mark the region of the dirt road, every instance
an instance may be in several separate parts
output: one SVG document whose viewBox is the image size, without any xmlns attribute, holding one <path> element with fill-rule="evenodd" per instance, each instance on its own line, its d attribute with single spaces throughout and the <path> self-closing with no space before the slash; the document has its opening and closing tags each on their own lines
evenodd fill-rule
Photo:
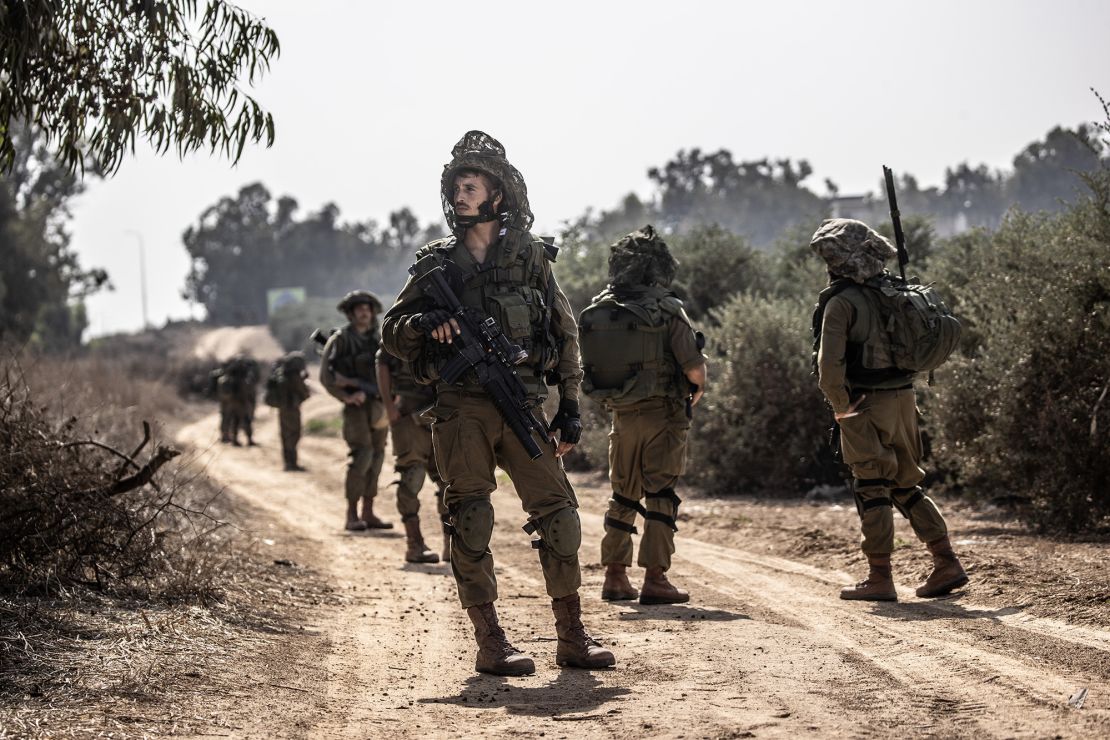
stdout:
<svg viewBox="0 0 1110 740">
<path fill-rule="evenodd" d="M 511 735 L 522 737 L 781 737 L 785 736 L 1110 737 L 1110 631 L 1024 615 L 1019 608 L 980 608 L 966 598 L 927 602 L 914 598 L 909 584 L 900 584 L 900 603 L 875 605 L 839 601 L 836 592 L 850 574 L 767 555 L 741 541 L 723 547 L 680 532 L 674 571 L 694 595 L 689 606 L 653 607 L 599 601 L 602 571 L 596 560 L 606 491 L 579 484 L 583 525 L 584 603 L 587 627 L 618 655 L 618 667 L 601 673 L 559 669 L 554 663 L 553 623 L 536 557 L 519 525 L 525 521 L 507 479 L 493 500 L 499 517 L 492 547 L 497 559 L 501 617 L 511 640 L 536 658 L 537 674 L 527 678 L 501 678 L 474 674 L 469 622 L 458 606 L 448 566 L 404 565 L 402 536 L 349 534 L 341 531 L 344 444 L 336 437 L 307 436 L 300 447 L 307 474 L 282 473 L 274 418 L 262 407 L 257 422 L 259 449 L 216 446 L 214 417 L 184 428 L 181 440 L 204 452 L 210 474 L 236 495 L 274 516 L 261 535 L 276 558 L 289 558 L 319 573 L 336 597 L 318 607 L 296 635 L 277 637 L 263 664 L 239 667 L 238 685 L 253 685 L 252 690 L 212 700 L 238 737 L 475 737 Z M 337 403 L 318 392 L 304 407 L 305 419 L 335 417 Z M 421 516 L 430 543 L 441 544 L 430 490 L 426 488 Z M 384 489 L 379 510 L 398 523 L 390 489 Z"/>
</svg>

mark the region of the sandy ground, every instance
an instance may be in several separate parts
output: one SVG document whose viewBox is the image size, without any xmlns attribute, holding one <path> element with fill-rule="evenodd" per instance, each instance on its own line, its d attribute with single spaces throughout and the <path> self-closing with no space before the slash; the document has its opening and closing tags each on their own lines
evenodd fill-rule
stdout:
<svg viewBox="0 0 1110 740">
<path fill-rule="evenodd" d="M 642 607 L 634 602 L 608 604 L 599 600 L 602 572 L 597 553 L 607 492 L 597 476 L 573 476 L 582 503 L 584 602 L 586 626 L 618 655 L 615 670 L 591 672 L 556 667 L 553 622 L 537 559 L 520 527 L 525 519 L 507 479 L 493 498 L 499 517 L 492 545 L 497 562 L 502 620 L 512 642 L 535 657 L 538 671 L 532 677 L 502 678 L 473 673 L 474 648 L 468 621 L 458 605 L 448 565 L 405 565 L 401 534 L 349 534 L 342 529 L 344 445 L 339 437 L 308 435 L 299 448 L 308 473 L 282 473 L 274 413 L 260 406 L 255 449 L 217 445 L 214 415 L 182 428 L 179 440 L 201 451 L 210 475 L 260 512 L 258 533 L 274 556 L 322 580 L 331 597 L 299 613 L 304 622 L 293 632 L 275 636 L 260 658 L 226 668 L 237 691 L 209 698 L 204 709 L 215 735 L 242 737 L 698 737 L 1084 737 L 1110 737 L 1110 634 L 1101 608 L 1080 622 L 1032 614 L 1000 592 L 979 600 L 974 590 L 944 601 L 917 600 L 907 573 L 896 605 L 838 601 L 836 589 L 855 578 L 843 569 L 849 562 L 809 548 L 804 540 L 772 548 L 731 502 L 713 504 L 712 521 L 743 520 L 748 528 L 683 522 L 673 573 L 695 598 L 686 606 Z M 318 390 L 303 408 L 306 419 L 335 418 L 338 404 Z M 430 545 L 441 545 L 430 487 L 425 487 L 421 517 Z M 391 463 L 387 463 L 378 511 L 400 524 L 392 505 Z"/>
</svg>

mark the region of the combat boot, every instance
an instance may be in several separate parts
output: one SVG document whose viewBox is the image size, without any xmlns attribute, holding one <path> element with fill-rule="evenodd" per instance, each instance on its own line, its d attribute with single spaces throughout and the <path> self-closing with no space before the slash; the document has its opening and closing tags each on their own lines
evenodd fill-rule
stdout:
<svg viewBox="0 0 1110 740">
<path fill-rule="evenodd" d="M 664 570 L 660 565 L 647 568 L 643 585 L 640 594 L 639 603 L 643 605 L 653 605 L 683 603 L 689 601 L 689 592 L 675 587 L 667 578 Z"/>
<path fill-rule="evenodd" d="M 479 648 L 474 669 L 479 672 L 497 675 L 516 676 L 529 675 L 535 673 L 535 665 L 532 659 L 511 645 L 499 624 L 495 608 L 493 602 L 470 607 L 466 611 L 474 626 L 476 640 Z"/>
<path fill-rule="evenodd" d="M 608 668 L 615 664 L 615 655 L 609 650 L 604 648 L 586 632 L 581 620 L 581 609 L 580 596 L 576 593 L 568 596 L 552 600 L 552 608 L 555 618 L 558 641 L 556 659 L 557 665 L 591 669 L 596 668 Z"/>
<path fill-rule="evenodd" d="M 953 550 L 948 535 L 927 544 L 927 547 L 933 558 L 933 570 L 924 583 L 915 590 L 917 596 L 923 598 L 930 598 L 944 595 L 968 583 L 969 579 L 960 562 Z"/>
<path fill-rule="evenodd" d="M 439 563 L 439 556 L 428 548 L 423 539 L 418 515 L 411 514 L 402 518 L 406 533 L 407 545 L 405 558 L 406 562 L 415 563 Z"/>
<path fill-rule="evenodd" d="M 358 518 L 357 505 L 355 502 L 348 502 L 348 505 L 345 528 L 348 531 L 362 531 L 366 530 L 366 523 Z"/>
<path fill-rule="evenodd" d="M 362 501 L 362 514 L 361 519 L 365 524 L 367 529 L 393 529 L 393 523 L 385 521 L 377 517 L 373 512 L 373 498 L 363 496 Z"/>
<path fill-rule="evenodd" d="M 868 555 L 869 569 L 868 577 L 854 586 L 843 588 L 840 593 L 840 598 L 848 600 L 887 601 L 897 601 L 897 594 L 892 576 L 891 559 L 889 554 L 883 555 Z"/>
<path fill-rule="evenodd" d="M 636 599 L 640 592 L 631 585 L 627 575 L 627 566 L 616 563 L 611 563 L 606 566 L 606 571 L 601 598 L 608 601 L 619 601 Z"/>
</svg>

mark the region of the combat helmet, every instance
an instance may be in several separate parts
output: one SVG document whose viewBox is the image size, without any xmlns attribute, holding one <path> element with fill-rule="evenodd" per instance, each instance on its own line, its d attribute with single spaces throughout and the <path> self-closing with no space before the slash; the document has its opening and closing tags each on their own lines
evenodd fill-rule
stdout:
<svg viewBox="0 0 1110 740">
<path fill-rule="evenodd" d="M 887 239 L 873 230 L 860 220 L 842 218 L 826 219 L 812 237 L 810 246 L 826 263 L 830 272 L 839 277 L 849 278 L 858 284 L 882 273 L 887 262 L 898 253 Z"/>
<path fill-rule="evenodd" d="M 355 306 L 362 304 L 369 305 L 373 309 L 375 316 L 380 315 L 383 310 L 383 306 L 380 300 L 373 294 L 364 290 L 355 290 L 347 293 L 337 305 L 337 310 L 344 314 L 349 314 Z"/>
<path fill-rule="evenodd" d="M 283 357 L 283 366 L 286 371 L 294 373 L 298 373 L 306 370 L 306 359 L 305 354 L 301 351 L 292 351 Z"/>
<path fill-rule="evenodd" d="M 453 233 L 458 237 L 470 224 L 482 221 L 500 220 L 504 225 L 527 231 L 532 225 L 534 218 L 530 209 L 525 181 L 519 171 L 507 160 L 504 146 L 493 137 L 479 130 L 472 130 L 467 132 L 453 147 L 451 161 L 445 165 L 441 178 L 441 199 L 444 215 Z M 456 216 L 453 204 L 454 179 L 459 171 L 468 169 L 480 171 L 494 179 L 502 194 L 498 213 L 484 212 L 468 223 Z"/>
<path fill-rule="evenodd" d="M 666 244 L 651 225 L 647 225 L 623 237 L 610 247 L 609 266 L 609 280 L 612 285 L 627 286 L 669 286 L 675 278 L 678 262 L 673 256 Z"/>
</svg>

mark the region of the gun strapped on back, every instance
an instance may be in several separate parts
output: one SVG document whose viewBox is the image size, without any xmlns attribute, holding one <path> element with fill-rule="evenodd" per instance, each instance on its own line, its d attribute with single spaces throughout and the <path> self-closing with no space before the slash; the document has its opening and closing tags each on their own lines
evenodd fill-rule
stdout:
<svg viewBox="0 0 1110 740">
<path fill-rule="evenodd" d="M 449 312 L 461 330 L 450 345 L 458 352 L 440 369 L 440 378 L 445 383 L 454 384 L 468 371 L 473 370 L 480 384 L 492 401 L 505 422 L 533 460 L 542 456 L 543 452 L 532 435 L 533 430 L 547 439 L 547 430 L 532 412 L 527 390 L 515 367 L 527 358 L 527 353 L 507 338 L 493 317 L 478 320 L 460 301 L 446 279 L 443 267 L 437 263 L 426 271 L 419 269 L 418 264 L 409 269 L 428 297 L 440 308 Z M 422 259 L 436 261 L 436 256 L 430 255 Z"/>
<path fill-rule="evenodd" d="M 900 219 L 900 214 L 897 203 L 893 171 L 883 164 L 884 177 L 896 244 L 900 274 L 901 278 L 905 280 L 905 268 L 909 261 L 908 253 L 905 244 L 905 238 Z"/>
</svg>

